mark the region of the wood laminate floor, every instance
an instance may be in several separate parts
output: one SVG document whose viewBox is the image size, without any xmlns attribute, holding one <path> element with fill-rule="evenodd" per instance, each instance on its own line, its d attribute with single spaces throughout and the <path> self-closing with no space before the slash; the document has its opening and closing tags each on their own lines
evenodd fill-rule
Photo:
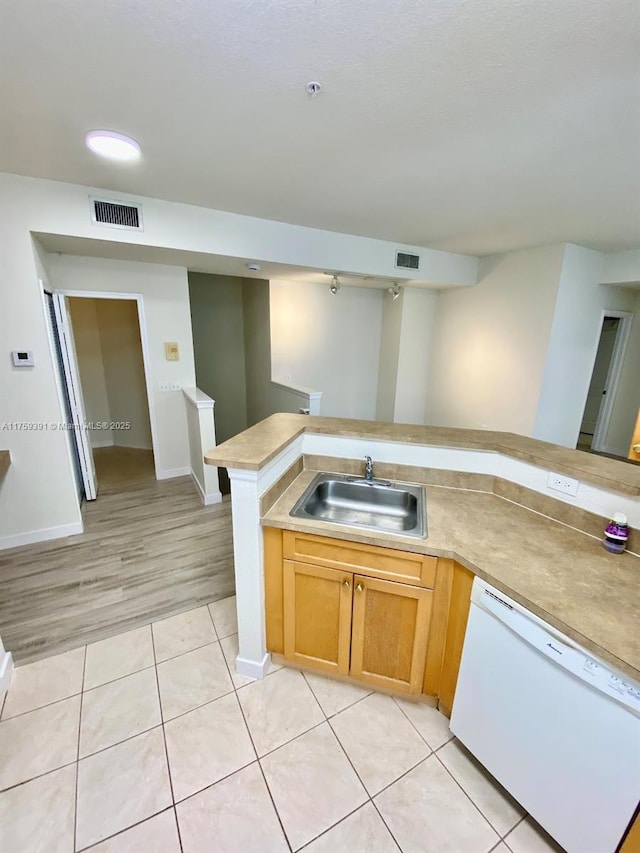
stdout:
<svg viewBox="0 0 640 853">
<path fill-rule="evenodd" d="M 235 590 L 230 501 L 208 507 L 203 506 L 190 477 L 161 481 L 136 474 L 132 482 L 103 482 L 97 501 L 84 505 L 84 534 L 0 552 L 0 634 L 6 647 L 21 664 L 83 645 L 234 594 Z"/>
</svg>

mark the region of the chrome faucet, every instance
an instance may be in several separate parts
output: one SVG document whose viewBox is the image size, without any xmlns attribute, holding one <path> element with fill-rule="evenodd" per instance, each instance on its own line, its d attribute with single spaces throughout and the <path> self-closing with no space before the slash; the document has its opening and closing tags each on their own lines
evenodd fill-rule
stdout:
<svg viewBox="0 0 640 853">
<path fill-rule="evenodd" d="M 372 458 L 368 454 L 365 458 L 365 470 L 364 479 L 370 483 L 373 479 L 373 465 Z"/>
</svg>

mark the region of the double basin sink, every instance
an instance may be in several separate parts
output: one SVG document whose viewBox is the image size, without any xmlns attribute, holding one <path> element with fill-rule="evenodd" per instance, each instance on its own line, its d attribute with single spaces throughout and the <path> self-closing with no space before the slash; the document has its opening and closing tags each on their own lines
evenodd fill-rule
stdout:
<svg viewBox="0 0 640 853">
<path fill-rule="evenodd" d="M 424 486 L 326 473 L 318 473 L 290 512 L 293 517 L 314 520 L 419 538 L 425 538 L 427 534 L 426 519 L 426 503 Z"/>
</svg>

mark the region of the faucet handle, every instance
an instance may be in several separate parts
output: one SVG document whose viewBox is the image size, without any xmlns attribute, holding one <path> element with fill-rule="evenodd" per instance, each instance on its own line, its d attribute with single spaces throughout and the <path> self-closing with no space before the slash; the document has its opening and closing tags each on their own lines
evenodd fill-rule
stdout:
<svg viewBox="0 0 640 853">
<path fill-rule="evenodd" d="M 373 476 L 373 464 L 371 456 L 367 455 L 365 458 L 365 480 L 371 480 Z"/>
</svg>

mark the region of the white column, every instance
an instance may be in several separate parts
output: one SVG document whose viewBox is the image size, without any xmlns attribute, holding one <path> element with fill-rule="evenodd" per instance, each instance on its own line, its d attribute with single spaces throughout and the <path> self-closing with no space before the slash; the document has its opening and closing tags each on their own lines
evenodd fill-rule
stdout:
<svg viewBox="0 0 640 853">
<path fill-rule="evenodd" d="M 270 658 L 266 648 L 264 601 L 264 575 L 263 536 L 260 524 L 258 481 L 258 472 L 229 468 L 228 472 L 231 484 L 235 574 L 237 605 L 239 652 L 236 662 L 236 671 L 240 674 L 255 678 L 263 678 L 269 668 Z"/>
</svg>

